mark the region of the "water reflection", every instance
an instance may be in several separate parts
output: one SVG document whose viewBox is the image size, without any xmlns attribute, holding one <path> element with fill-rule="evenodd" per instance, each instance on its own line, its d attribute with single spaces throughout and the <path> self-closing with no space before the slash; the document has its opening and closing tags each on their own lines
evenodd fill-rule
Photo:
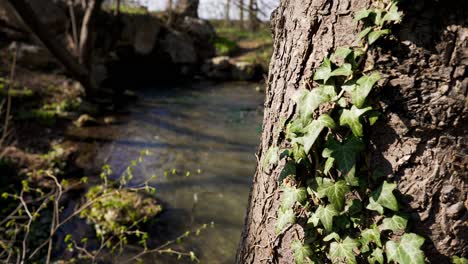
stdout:
<svg viewBox="0 0 468 264">
<path fill-rule="evenodd" d="M 191 238 L 183 244 L 190 250 L 194 250 L 201 259 L 202 263 L 233 263 L 245 213 L 251 177 L 254 173 L 256 162 L 254 154 L 259 141 L 262 116 L 263 96 L 255 91 L 255 84 L 243 83 L 226 83 L 216 85 L 201 83 L 190 87 L 144 92 L 136 105 L 132 106 L 128 115 L 117 117 L 119 122 L 109 127 L 81 128 L 70 131 L 70 136 L 75 140 L 99 145 L 96 162 L 107 160 L 116 172 L 122 172 L 130 160 L 135 158 L 142 149 L 149 149 L 154 154 L 146 158 L 142 164 L 136 171 L 135 183 L 141 182 L 154 175 L 160 176 L 151 182 L 157 189 L 157 197 L 163 201 L 167 210 L 161 216 L 151 227 L 152 239 L 151 244 L 155 245 L 167 239 L 173 238 L 191 227 L 206 223 L 214 225 L 197 237 Z M 173 258 L 147 256 L 144 263 L 181 263 Z M 163 171 L 177 169 L 178 173 L 165 176 Z M 191 172 L 189 177 L 185 177 L 187 170 Z"/>
</svg>

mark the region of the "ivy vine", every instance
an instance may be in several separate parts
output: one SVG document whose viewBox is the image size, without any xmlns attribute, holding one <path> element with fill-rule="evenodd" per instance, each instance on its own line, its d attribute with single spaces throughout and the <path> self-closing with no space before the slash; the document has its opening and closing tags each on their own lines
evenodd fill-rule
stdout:
<svg viewBox="0 0 468 264">
<path fill-rule="evenodd" d="M 297 117 L 286 125 L 285 135 L 290 147 L 283 149 L 272 147 L 267 151 L 263 164 L 268 165 L 275 163 L 280 159 L 285 159 L 286 163 L 279 177 L 282 193 L 282 202 L 278 214 L 275 231 L 278 236 L 299 219 L 306 219 L 306 236 L 304 241 L 294 240 L 291 245 L 296 263 L 388 263 L 415 264 L 424 263 L 425 258 L 421 247 L 425 239 L 407 231 L 408 217 L 399 211 L 399 205 L 394 192 L 396 184 L 386 180 L 369 163 L 369 155 L 366 151 L 366 132 L 377 120 L 380 115 L 376 101 L 369 96 L 382 76 L 365 62 L 367 53 L 379 39 L 391 33 L 390 29 L 392 25 L 401 21 L 402 13 L 398 8 L 397 1 L 392 1 L 385 6 L 380 2 L 378 6 L 356 12 L 354 18 L 363 23 L 364 28 L 357 36 L 360 45 L 356 47 L 340 47 L 317 68 L 313 77 L 316 87 L 311 90 L 305 89 L 299 90 L 294 98 L 298 112 Z"/>
</svg>

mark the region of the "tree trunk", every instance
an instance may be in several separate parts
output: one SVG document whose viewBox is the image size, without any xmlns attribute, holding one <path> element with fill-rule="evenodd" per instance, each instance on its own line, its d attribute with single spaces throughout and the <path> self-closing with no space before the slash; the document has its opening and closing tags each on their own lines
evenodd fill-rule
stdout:
<svg viewBox="0 0 468 264">
<path fill-rule="evenodd" d="M 99 11 L 103 0 L 88 0 L 87 4 L 83 18 L 80 34 L 79 55 L 79 62 L 86 67 L 90 69 L 92 65 L 91 58 L 92 60 L 92 54 L 94 47 L 94 34 L 95 36 L 94 28 L 94 24 L 97 14 Z"/>
<path fill-rule="evenodd" d="M 88 70 L 84 66 L 79 64 L 78 62 L 62 43 L 57 42 L 55 38 L 41 21 L 36 14 L 27 1 L 23 0 L 9 0 L 9 2 L 15 9 L 15 10 L 24 22 L 46 47 L 63 65 L 75 79 L 81 83 L 86 90 L 88 96 L 96 90 L 96 88 L 91 79 Z"/>
<path fill-rule="evenodd" d="M 244 0 L 239 0 L 239 25 L 241 29 L 244 29 Z"/>
<path fill-rule="evenodd" d="M 249 13 L 249 22 L 248 20 L 249 25 L 248 26 L 250 31 L 255 31 L 258 29 L 258 25 L 257 10 L 258 9 L 256 0 L 249 0 L 248 15 Z"/>
<path fill-rule="evenodd" d="M 370 139 L 371 164 L 382 168 L 385 176 L 397 181 L 400 200 L 405 211 L 411 215 L 412 231 L 427 238 L 422 249 L 432 263 L 449 263 L 452 256 L 466 256 L 468 249 L 466 241 L 467 233 L 467 165 L 466 146 L 468 130 L 466 97 L 468 82 L 466 76 L 468 33 L 466 14 L 468 6 L 457 1 L 435 1 L 404 1 L 399 5 L 406 15 L 401 24 L 392 28 L 396 38 L 380 40 L 379 48 L 372 49 L 370 59 L 385 79 L 378 92 L 383 116 L 372 129 Z M 296 108 L 291 98 L 295 91 L 311 83 L 314 70 L 330 52 L 341 46 L 351 46 L 360 28 L 352 16 L 353 12 L 370 6 L 371 0 L 348 0 L 338 1 L 316 0 L 282 0 L 280 6 L 273 12 L 271 24 L 274 36 L 274 50 L 268 80 L 262 138 L 258 153 L 259 162 L 253 181 L 243 233 L 237 255 L 237 263 L 294 263 L 291 241 L 304 238 L 304 224 L 295 224 L 279 236 L 275 236 L 275 225 L 282 194 L 279 190 L 277 180 L 285 161 L 273 168 L 262 169 L 261 162 L 270 146 L 283 147 L 287 144 L 283 132 L 284 121 L 289 121 L 296 113 Z"/>
<path fill-rule="evenodd" d="M 230 12 L 231 0 L 226 0 L 225 11 L 225 23 L 226 25 L 230 25 Z"/>
</svg>

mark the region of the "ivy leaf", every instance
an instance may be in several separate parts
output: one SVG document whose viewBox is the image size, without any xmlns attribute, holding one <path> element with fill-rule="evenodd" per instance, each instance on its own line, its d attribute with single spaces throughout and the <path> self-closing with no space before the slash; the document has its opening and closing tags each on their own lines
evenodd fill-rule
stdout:
<svg viewBox="0 0 468 264">
<path fill-rule="evenodd" d="M 385 180 L 383 183 L 377 190 L 372 193 L 372 197 L 371 198 L 377 203 L 384 207 L 394 211 L 398 211 L 399 209 L 398 203 L 396 198 L 393 193 L 393 191 L 396 187 L 396 183 L 389 183 Z"/>
<path fill-rule="evenodd" d="M 376 13 L 371 9 L 364 9 L 357 11 L 354 16 L 354 19 L 358 21 L 363 19 L 369 17 L 370 15 Z"/>
<path fill-rule="evenodd" d="M 263 160 L 263 167 L 264 169 L 268 168 L 269 165 L 276 165 L 278 161 L 279 155 L 278 157 L 279 148 L 277 147 L 270 147 L 267 152 Z"/>
<path fill-rule="evenodd" d="M 359 32 L 357 36 L 357 40 L 360 40 L 364 38 L 371 32 L 372 28 L 373 27 L 368 27 L 364 29 L 360 32 Z"/>
<path fill-rule="evenodd" d="M 348 209 L 348 213 L 351 215 L 354 215 L 362 211 L 362 202 L 358 199 L 354 199 L 352 200 L 351 201 Z"/>
<path fill-rule="evenodd" d="M 384 260 L 383 253 L 382 249 L 378 248 L 374 249 L 371 255 L 367 257 L 369 264 L 376 264 L 374 263 L 384 264 Z"/>
<path fill-rule="evenodd" d="M 288 161 L 287 161 L 280 174 L 278 178 L 278 182 L 281 183 L 282 183 L 283 180 L 289 176 L 295 176 L 296 174 L 296 164 L 294 161 L 290 160 Z"/>
<path fill-rule="evenodd" d="M 406 217 L 404 217 L 397 215 L 395 215 L 390 218 L 386 218 L 384 219 L 382 224 L 379 226 L 380 230 L 390 230 L 394 232 L 398 231 L 399 230 L 403 230 L 403 232 L 406 228 L 407 224 L 408 221 Z"/>
<path fill-rule="evenodd" d="M 332 240 L 339 241 L 341 240 L 340 235 L 335 232 L 333 232 L 331 233 L 325 237 L 324 236 L 323 241 L 327 242 Z"/>
<path fill-rule="evenodd" d="M 341 211 L 342 211 L 344 207 L 345 197 L 346 193 L 349 191 L 349 187 L 344 180 L 340 180 L 330 185 L 325 191 L 327 197 L 336 210 Z"/>
<path fill-rule="evenodd" d="M 353 71 L 352 70 L 352 65 L 349 63 L 344 63 L 343 65 L 336 69 L 331 72 L 330 76 L 343 76 L 347 77 L 351 75 L 352 75 Z"/>
<path fill-rule="evenodd" d="M 379 212 L 381 214 L 385 213 L 384 212 L 384 208 L 371 197 L 369 199 L 369 203 L 366 208 L 369 210 L 371 210 Z"/>
<path fill-rule="evenodd" d="M 326 148 L 323 150 L 322 155 L 325 158 L 333 158 L 337 164 L 337 168 L 346 178 L 349 185 L 356 186 L 356 182 L 353 181 L 355 174 L 355 167 L 357 158 L 359 154 L 364 148 L 362 141 L 360 139 L 353 137 L 347 139 L 341 144 L 334 139 L 333 137 L 329 137 L 326 144 Z"/>
<path fill-rule="evenodd" d="M 373 110 L 371 111 L 367 114 L 369 121 L 369 122 L 371 126 L 375 124 L 378 120 L 379 116 L 380 118 L 381 113 L 379 111 Z"/>
<path fill-rule="evenodd" d="M 314 75 L 313 80 L 323 80 L 324 83 L 326 83 L 331 76 L 332 69 L 331 67 L 331 63 L 330 59 L 326 58 L 325 58 L 322 64 L 316 71 Z"/>
<path fill-rule="evenodd" d="M 334 128 L 336 125 L 332 118 L 328 115 L 326 114 L 322 114 L 318 119 L 314 120 L 305 128 L 306 132 L 302 137 L 297 138 L 292 142 L 296 142 L 304 146 L 304 151 L 308 154 L 310 150 L 318 137 L 322 131 L 325 127 L 332 128 Z"/>
<path fill-rule="evenodd" d="M 282 208 L 285 209 L 291 208 L 297 203 L 295 202 L 302 204 L 307 200 L 307 192 L 305 188 L 300 188 L 290 187 L 284 186 L 283 191 Z"/>
<path fill-rule="evenodd" d="M 347 82 L 340 87 L 349 93 L 351 97 L 352 102 L 356 107 L 360 108 L 363 106 L 368 95 L 377 81 L 381 78 L 379 73 L 374 72 L 370 75 L 365 75 L 360 78 L 356 81 L 352 80 Z"/>
<path fill-rule="evenodd" d="M 463 257 L 453 256 L 452 259 L 452 263 L 455 264 L 468 264 L 468 259 L 467 259 Z"/>
<path fill-rule="evenodd" d="M 336 95 L 335 89 L 333 85 L 323 85 L 313 89 L 310 91 L 306 89 L 299 90 L 294 97 L 297 104 L 300 117 L 303 124 L 307 124 L 307 122 L 311 117 L 313 112 L 322 104 L 331 101 Z"/>
<path fill-rule="evenodd" d="M 329 254 L 331 259 L 333 263 L 340 263 L 357 264 L 356 260 L 355 255 L 353 250 L 359 246 L 359 242 L 349 237 L 347 237 L 341 242 L 332 242 L 330 245 L 330 249 Z"/>
<path fill-rule="evenodd" d="M 424 242 L 424 238 L 415 234 L 407 233 L 402 236 L 399 242 L 391 241 L 386 242 L 386 251 L 387 257 L 389 262 L 394 261 L 400 264 L 424 264 L 424 253 L 420 248 Z"/>
<path fill-rule="evenodd" d="M 289 208 L 290 209 L 286 209 L 280 208 L 278 211 L 278 218 L 275 226 L 275 230 L 276 234 L 280 234 L 288 225 L 293 224 L 295 223 L 296 219 L 293 209 Z"/>
<path fill-rule="evenodd" d="M 307 222 L 307 224 L 311 224 L 310 223 L 315 227 L 317 227 L 320 220 L 316 214 L 314 212 L 309 218 Z"/>
<path fill-rule="evenodd" d="M 388 29 L 384 29 L 380 30 L 373 31 L 368 35 L 368 39 L 369 45 L 373 44 L 376 41 L 381 37 L 390 33 L 390 30 Z"/>
<path fill-rule="evenodd" d="M 323 198 L 327 196 L 327 192 L 328 190 L 333 184 L 332 180 L 328 178 L 316 177 L 315 180 L 315 182 L 317 186 L 316 190 L 317 192 L 317 197 L 319 198 Z"/>
<path fill-rule="evenodd" d="M 361 109 L 360 109 L 353 105 L 350 110 L 346 109 L 344 109 L 340 117 L 340 124 L 341 126 L 345 126 L 345 125 L 349 126 L 351 130 L 355 137 L 362 137 L 363 135 L 363 129 L 362 125 L 360 121 L 360 116 L 367 112 L 368 111 L 372 110 L 372 107 L 368 107 Z"/>
<path fill-rule="evenodd" d="M 377 246 L 382 247 L 382 244 L 380 238 L 380 232 L 378 228 L 374 225 L 372 226 L 374 227 L 366 229 L 361 232 L 361 237 L 359 241 L 361 242 L 361 252 L 365 253 L 369 251 L 369 244 L 370 242 L 374 242 Z"/>
<path fill-rule="evenodd" d="M 381 21 L 382 24 L 388 21 L 395 21 L 393 22 L 398 23 L 400 22 L 402 17 L 401 12 L 398 12 L 398 8 L 396 3 L 393 3 L 390 8 L 389 10 L 384 16 Z"/>
<path fill-rule="evenodd" d="M 333 167 L 334 161 L 335 161 L 334 158 L 330 157 L 326 160 L 323 172 L 326 176 L 327 175 L 332 167 Z"/>
<path fill-rule="evenodd" d="M 338 47 L 334 54 L 331 56 L 331 60 L 333 61 L 337 61 L 339 59 L 346 59 L 353 51 L 348 47 Z"/>
<path fill-rule="evenodd" d="M 304 245 L 301 241 L 297 240 L 295 240 L 291 243 L 291 247 L 294 252 L 294 256 L 295 262 L 297 264 L 302 264 L 307 263 L 309 262 L 309 258 L 312 254 L 312 251 L 308 245 Z"/>
<path fill-rule="evenodd" d="M 319 206 L 315 213 L 320 220 L 326 231 L 331 232 L 333 227 L 333 217 L 338 215 L 339 214 L 337 210 L 335 209 L 333 205 L 329 204 L 325 207 L 321 205 Z"/>
</svg>

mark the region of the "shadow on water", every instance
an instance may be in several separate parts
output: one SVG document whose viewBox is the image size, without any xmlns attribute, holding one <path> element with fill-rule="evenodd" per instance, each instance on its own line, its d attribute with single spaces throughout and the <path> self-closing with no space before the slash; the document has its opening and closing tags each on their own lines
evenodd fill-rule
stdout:
<svg viewBox="0 0 468 264">
<path fill-rule="evenodd" d="M 135 178 L 132 184 L 138 184 L 148 179 L 154 174 L 159 176 L 149 182 L 156 188 L 156 196 L 161 200 L 165 210 L 149 227 L 151 234 L 149 244 L 156 246 L 174 238 L 188 230 L 193 230 L 206 223 L 209 227 L 199 235 L 190 237 L 181 244 L 187 250 L 194 250 L 203 263 L 234 263 L 235 253 L 241 232 L 251 179 L 254 173 L 256 162 L 254 154 L 259 141 L 262 118 L 263 95 L 255 91 L 256 84 L 248 83 L 231 83 L 215 84 L 199 83 L 185 87 L 161 90 L 148 89 L 140 94 L 141 101 L 128 108 L 128 114 L 117 116 L 117 123 L 106 127 L 75 128 L 69 131 L 68 136 L 70 140 L 98 146 L 96 155 L 98 163 L 106 161 L 117 175 L 123 172 L 131 160 L 136 158 L 141 150 L 147 149 L 152 153 L 134 170 Z M 143 263 L 185 263 L 173 257 L 160 256 L 146 256 Z M 131 256 L 132 250 L 128 251 L 124 257 Z M 187 171 L 191 171 L 191 176 L 186 176 Z M 175 169 L 177 173 L 168 173 Z"/>
</svg>

